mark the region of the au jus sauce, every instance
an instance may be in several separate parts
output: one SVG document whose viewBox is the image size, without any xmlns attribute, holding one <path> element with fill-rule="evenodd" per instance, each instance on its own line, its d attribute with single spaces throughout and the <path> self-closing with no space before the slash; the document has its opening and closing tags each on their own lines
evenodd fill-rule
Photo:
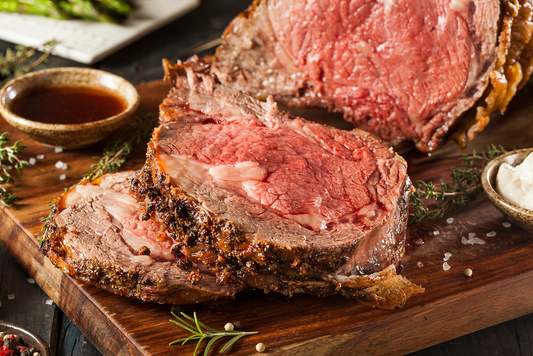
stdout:
<svg viewBox="0 0 533 356">
<path fill-rule="evenodd" d="M 56 124 L 79 124 L 97 121 L 113 116 L 121 112 L 127 107 L 123 100 L 109 92 L 104 90 L 90 87 L 78 86 L 55 86 L 53 87 L 39 88 L 14 99 L 11 109 L 13 113 L 27 119 L 38 122 Z"/>
</svg>

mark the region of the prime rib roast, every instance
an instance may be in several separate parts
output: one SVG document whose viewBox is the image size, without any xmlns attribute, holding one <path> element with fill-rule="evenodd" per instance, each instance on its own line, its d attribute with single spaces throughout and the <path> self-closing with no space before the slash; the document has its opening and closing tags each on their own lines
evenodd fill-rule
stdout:
<svg viewBox="0 0 533 356">
<path fill-rule="evenodd" d="M 222 84 L 208 73 L 209 67 L 203 60 L 194 59 L 188 62 L 175 64 L 165 61 L 166 76 L 171 79 L 175 86 L 160 107 L 160 127 L 156 128 L 148 147 L 147 162 L 131 185 L 136 197 L 144 208 L 145 218 L 160 222 L 181 248 L 177 257 L 185 257 L 195 264 L 202 264 L 215 273 L 219 284 L 243 285 L 290 295 L 303 292 L 323 296 L 339 293 L 375 306 L 390 308 L 402 305 L 411 294 L 422 290 L 395 272 L 400 265 L 404 252 L 408 204 L 411 186 L 405 161 L 374 137 L 360 130 L 346 131 L 296 118 L 280 112 L 272 99 L 262 102 L 239 90 Z"/>
<path fill-rule="evenodd" d="M 496 111 L 504 111 L 517 89 L 525 85 L 533 69 L 532 13 L 533 0 L 353 0 L 349 1 L 333 0 L 255 0 L 250 8 L 233 20 L 224 33 L 222 43 L 213 59 L 212 71 L 221 81 L 263 99 L 271 95 L 278 101 L 291 105 L 322 108 L 343 114 L 346 120 L 386 141 L 390 145 L 406 146 L 412 141 L 422 151 L 434 151 L 452 134 L 462 147 L 487 125 L 491 114 Z"/>
<path fill-rule="evenodd" d="M 155 220 L 141 220 L 142 214 L 137 201 L 132 196 L 129 191 L 133 172 L 123 172 L 104 176 L 93 182 L 84 182 L 68 190 L 55 205 L 54 213 L 47 225 L 46 238 L 42 248 L 55 265 L 74 278 L 89 283 L 116 294 L 140 299 L 149 302 L 179 304 L 195 303 L 220 298 L 232 297 L 238 289 L 230 284 L 217 284 L 215 275 L 203 272 L 201 278 L 198 271 L 202 266 L 195 266 L 189 261 L 177 258 L 171 251 L 178 245 Z"/>
</svg>

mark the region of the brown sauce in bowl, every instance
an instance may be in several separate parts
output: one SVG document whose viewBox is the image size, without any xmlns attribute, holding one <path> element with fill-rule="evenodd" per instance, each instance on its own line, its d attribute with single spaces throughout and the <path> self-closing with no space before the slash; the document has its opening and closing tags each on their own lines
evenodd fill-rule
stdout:
<svg viewBox="0 0 533 356">
<path fill-rule="evenodd" d="M 56 124 L 82 124 L 101 120 L 118 114 L 126 109 L 126 104 L 123 100 L 109 92 L 104 90 L 91 87 L 77 86 L 55 86 L 53 87 L 39 88 L 14 99 L 11 106 L 11 111 L 17 115 L 26 119 L 38 122 Z"/>
</svg>

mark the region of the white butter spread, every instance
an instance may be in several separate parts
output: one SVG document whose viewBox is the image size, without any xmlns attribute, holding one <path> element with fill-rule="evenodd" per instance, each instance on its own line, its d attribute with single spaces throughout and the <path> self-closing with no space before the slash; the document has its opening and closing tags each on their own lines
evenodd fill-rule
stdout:
<svg viewBox="0 0 533 356">
<path fill-rule="evenodd" d="M 496 179 L 496 190 L 504 199 L 520 207 L 533 211 L 533 152 L 519 165 L 514 167 L 504 162 L 499 168 Z"/>
</svg>

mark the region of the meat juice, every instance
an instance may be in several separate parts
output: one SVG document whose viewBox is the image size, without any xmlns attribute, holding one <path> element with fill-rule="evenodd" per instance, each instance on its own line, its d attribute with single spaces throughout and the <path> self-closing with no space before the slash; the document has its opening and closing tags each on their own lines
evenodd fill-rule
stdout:
<svg viewBox="0 0 533 356">
<path fill-rule="evenodd" d="M 118 97 L 108 91 L 92 87 L 82 86 L 55 86 L 53 87 L 40 88 L 31 91 L 14 100 L 11 109 L 17 115 L 30 120 L 38 122 L 54 124 L 82 124 L 97 121 L 111 117 L 123 111 L 126 107 L 126 103 Z"/>
</svg>

